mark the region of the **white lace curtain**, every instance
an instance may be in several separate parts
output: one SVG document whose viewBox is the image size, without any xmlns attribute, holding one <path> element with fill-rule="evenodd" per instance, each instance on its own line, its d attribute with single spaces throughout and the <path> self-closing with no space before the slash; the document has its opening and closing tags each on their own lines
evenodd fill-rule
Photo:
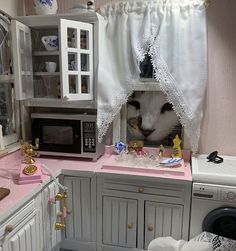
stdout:
<svg viewBox="0 0 236 251">
<path fill-rule="evenodd" d="M 202 106 L 206 83 L 206 50 L 207 46 L 206 39 L 206 20 L 204 0 L 151 0 L 147 1 L 131 1 L 111 3 L 102 8 L 101 12 L 104 18 L 103 22 L 104 26 L 100 32 L 102 36 L 101 48 L 101 56 L 99 60 L 98 75 L 98 122 L 99 140 L 101 140 L 115 116 L 132 93 L 132 85 L 139 80 L 139 64 L 144 58 L 146 54 L 150 55 L 154 70 L 155 77 L 161 89 L 167 96 L 168 101 L 172 103 L 173 107 L 181 122 L 189 139 L 193 152 L 197 151 L 200 132 L 200 127 L 202 116 Z"/>
</svg>

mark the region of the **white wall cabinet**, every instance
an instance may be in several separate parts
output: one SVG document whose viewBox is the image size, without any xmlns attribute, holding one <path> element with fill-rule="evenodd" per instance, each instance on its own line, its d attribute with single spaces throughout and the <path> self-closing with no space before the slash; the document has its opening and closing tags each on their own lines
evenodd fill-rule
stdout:
<svg viewBox="0 0 236 251">
<path fill-rule="evenodd" d="M 151 240 L 163 236 L 171 236 L 177 239 L 188 239 L 188 235 L 190 207 L 191 182 L 184 184 L 173 184 L 169 181 L 165 181 L 149 182 L 138 179 L 134 180 L 99 177 L 97 183 L 98 193 L 97 200 L 98 204 L 97 209 L 97 250 L 101 251 L 130 251 L 134 249 L 142 250 L 147 248 Z"/>
<path fill-rule="evenodd" d="M 89 251 L 96 250 L 96 177 L 80 177 L 64 176 L 63 181 L 64 185 L 68 188 L 68 208 L 72 208 L 72 213 L 68 216 L 66 225 L 66 229 L 64 232 L 61 247 L 65 249 L 69 249 L 83 251 Z"/>
<path fill-rule="evenodd" d="M 87 14 L 75 15 L 72 14 L 58 15 L 18 17 L 12 21 L 13 47 L 13 55 L 16 90 L 16 100 L 28 100 L 33 98 L 33 107 L 44 103 L 44 106 L 52 106 L 57 107 L 59 99 L 63 108 L 63 102 L 76 101 L 94 100 L 95 94 L 96 77 L 93 71 L 97 69 L 98 57 L 98 17 L 96 13 L 92 12 Z M 55 70 L 47 66 L 49 62 L 53 62 L 57 65 Z M 60 46 L 50 49 L 50 44 L 54 44 Z"/>
</svg>

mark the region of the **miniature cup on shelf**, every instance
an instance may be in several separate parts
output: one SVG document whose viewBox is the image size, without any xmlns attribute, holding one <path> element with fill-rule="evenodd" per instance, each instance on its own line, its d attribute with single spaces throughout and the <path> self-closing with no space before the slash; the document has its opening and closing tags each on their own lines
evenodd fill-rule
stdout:
<svg viewBox="0 0 236 251">
<path fill-rule="evenodd" d="M 48 36 L 43 36 L 41 39 L 41 40 L 45 47 L 47 51 L 51 51 L 58 50 L 59 48 L 58 36 L 52 35 Z"/>
<path fill-rule="evenodd" d="M 47 72 L 51 73 L 56 71 L 56 66 L 57 66 L 56 62 L 45 62 L 45 67 L 47 71 Z"/>
</svg>

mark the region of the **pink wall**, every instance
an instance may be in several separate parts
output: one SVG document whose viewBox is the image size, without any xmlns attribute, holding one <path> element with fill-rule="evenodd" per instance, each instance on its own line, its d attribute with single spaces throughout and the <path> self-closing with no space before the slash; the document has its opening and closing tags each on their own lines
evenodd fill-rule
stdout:
<svg viewBox="0 0 236 251">
<path fill-rule="evenodd" d="M 208 79 L 206 96 L 204 110 L 204 117 L 199 152 L 202 153 L 207 153 L 217 149 L 220 154 L 231 155 L 236 155 L 236 116 L 234 113 L 234 109 L 236 109 L 236 30 L 236 17 L 235 13 L 236 9 L 236 0 L 212 0 L 211 4 L 207 10 L 208 32 Z M 59 12 L 65 12 L 69 8 L 77 3 L 88 2 L 85 0 L 58 0 L 59 8 Z M 32 0 L 17 0 L 20 1 L 25 2 L 25 14 L 32 14 L 34 13 Z M 95 0 L 96 8 L 109 1 L 115 1 L 113 0 Z"/>
<path fill-rule="evenodd" d="M 235 113 L 236 105 L 236 17 L 235 13 L 236 9 L 236 0 L 213 0 L 207 11 L 208 33 L 208 79 L 207 88 L 204 111 L 205 113 L 203 122 L 202 135 L 200 141 L 200 153 L 207 153 L 217 149 L 220 154 L 231 155 L 236 155 L 236 117 Z"/>
</svg>

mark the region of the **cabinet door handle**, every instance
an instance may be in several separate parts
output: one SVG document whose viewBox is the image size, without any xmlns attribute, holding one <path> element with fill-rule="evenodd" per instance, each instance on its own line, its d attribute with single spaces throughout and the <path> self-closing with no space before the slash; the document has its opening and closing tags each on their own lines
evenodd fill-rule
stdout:
<svg viewBox="0 0 236 251">
<path fill-rule="evenodd" d="M 13 225 L 7 225 L 5 228 L 5 233 L 9 233 L 13 231 L 14 228 Z"/>
<path fill-rule="evenodd" d="M 153 225 L 148 225 L 148 231 L 153 231 Z"/>
<path fill-rule="evenodd" d="M 144 191 L 144 189 L 145 188 L 142 187 L 138 188 L 138 192 L 141 193 L 145 192 Z"/>
<path fill-rule="evenodd" d="M 127 225 L 128 229 L 132 229 L 133 228 L 133 224 L 131 223 L 130 223 Z"/>
</svg>

